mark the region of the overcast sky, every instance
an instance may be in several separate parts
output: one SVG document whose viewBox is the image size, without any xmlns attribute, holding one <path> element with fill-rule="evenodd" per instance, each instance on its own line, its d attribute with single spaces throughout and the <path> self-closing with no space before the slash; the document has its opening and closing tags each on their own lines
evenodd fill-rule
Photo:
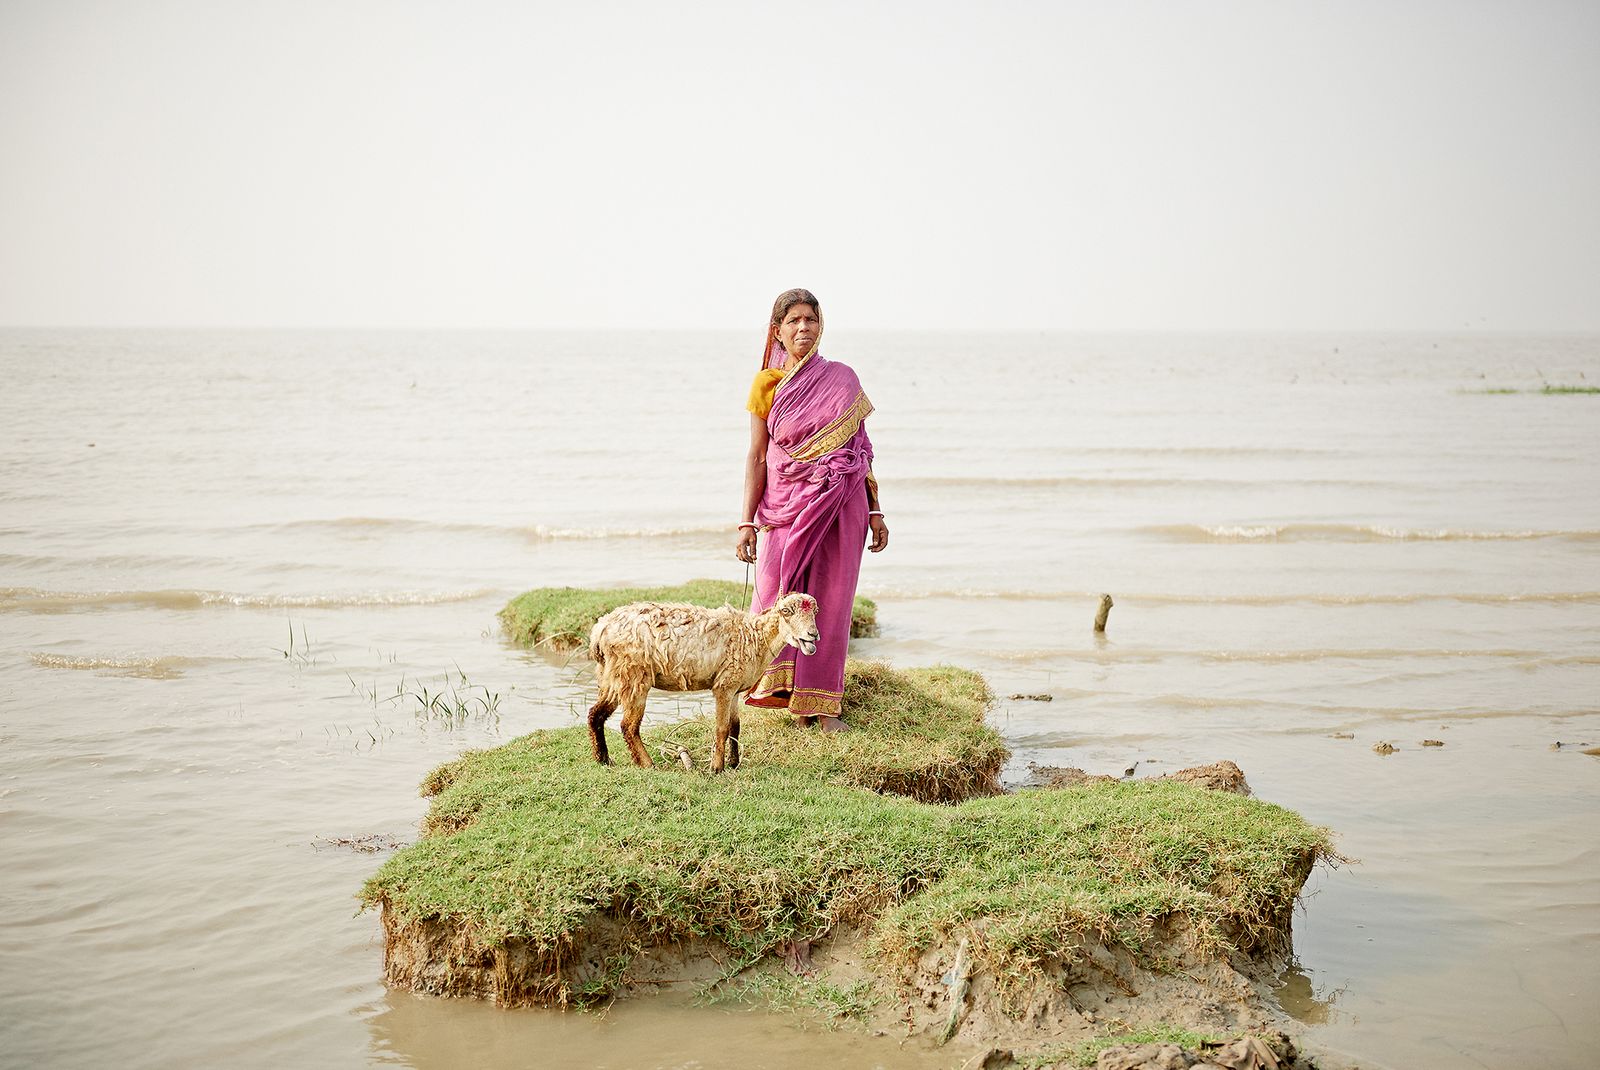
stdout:
<svg viewBox="0 0 1600 1070">
<path fill-rule="evenodd" d="M 821 295 L 830 323 L 863 327 L 1600 329 L 1600 3 L 1575 0 L 1089 3 L 420 3 L 391 0 L 108 2 L 0 0 L 0 324 L 441 327 L 758 327 L 776 291 L 803 284 Z"/>
</svg>

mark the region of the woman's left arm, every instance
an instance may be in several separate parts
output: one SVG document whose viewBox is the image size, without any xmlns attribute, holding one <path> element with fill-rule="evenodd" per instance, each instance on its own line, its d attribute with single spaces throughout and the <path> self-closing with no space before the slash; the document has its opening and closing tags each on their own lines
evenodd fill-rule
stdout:
<svg viewBox="0 0 1600 1070">
<path fill-rule="evenodd" d="M 878 497 L 878 485 L 874 475 L 869 471 L 866 484 L 869 512 L 869 527 L 872 538 L 868 548 L 872 552 L 879 552 L 887 547 L 889 539 L 889 531 L 884 519 Z"/>
</svg>

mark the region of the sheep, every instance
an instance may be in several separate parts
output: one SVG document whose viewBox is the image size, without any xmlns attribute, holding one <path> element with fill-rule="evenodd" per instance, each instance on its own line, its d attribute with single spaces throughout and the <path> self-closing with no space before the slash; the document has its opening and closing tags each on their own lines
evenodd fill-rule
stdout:
<svg viewBox="0 0 1600 1070">
<path fill-rule="evenodd" d="M 619 607 L 598 620 L 591 631 L 589 651 L 598 668 L 599 698 L 587 714 L 594 757 L 602 764 L 609 764 L 603 725 L 619 705 L 624 709 L 621 731 L 635 765 L 648 767 L 653 764 L 640 738 L 640 728 L 650 687 L 673 691 L 712 690 L 717 716 L 711 770 L 716 773 L 728 768 L 739 766 L 739 717 L 735 698 L 755 686 L 768 662 L 786 645 L 794 645 L 807 655 L 814 653 L 818 638 L 815 598 L 791 592 L 761 614 L 749 615 L 731 607 L 712 609 L 686 604 L 641 602 Z"/>
</svg>

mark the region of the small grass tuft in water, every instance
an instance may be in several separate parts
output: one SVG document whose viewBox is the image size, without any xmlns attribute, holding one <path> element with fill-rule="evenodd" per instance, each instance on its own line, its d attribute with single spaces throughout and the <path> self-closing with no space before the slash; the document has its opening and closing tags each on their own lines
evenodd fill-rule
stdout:
<svg viewBox="0 0 1600 1070">
<path fill-rule="evenodd" d="M 391 694 L 381 693 L 377 683 L 363 684 L 346 672 L 352 691 L 376 709 L 381 702 L 410 710 L 417 719 L 450 728 L 459 728 L 470 722 L 488 722 L 498 725 L 502 694 L 483 685 L 471 683 L 464 671 L 457 664 L 454 674 L 446 670 L 439 678 L 409 678 L 403 674 Z"/>
<path fill-rule="evenodd" d="M 570 650 L 585 645 L 595 621 L 614 608 L 636 601 L 682 602 L 714 608 L 728 605 L 743 607 L 753 592 L 740 582 L 702 579 L 671 587 L 599 589 L 562 587 L 532 589 L 516 597 L 498 614 L 505 630 L 514 641 L 524 646 L 548 645 L 557 650 Z M 877 634 L 877 605 L 870 599 L 858 596 L 853 603 L 851 633 L 853 639 Z"/>
<path fill-rule="evenodd" d="M 302 622 L 299 641 L 296 638 L 294 625 L 291 617 L 288 621 L 288 644 L 286 648 L 277 648 L 284 658 L 301 668 L 315 664 L 316 660 L 307 632 L 306 625 Z"/>
</svg>

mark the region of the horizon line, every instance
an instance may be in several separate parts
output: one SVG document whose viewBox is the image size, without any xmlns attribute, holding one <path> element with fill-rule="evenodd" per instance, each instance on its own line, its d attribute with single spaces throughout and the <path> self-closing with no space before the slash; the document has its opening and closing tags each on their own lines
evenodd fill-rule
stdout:
<svg viewBox="0 0 1600 1070">
<path fill-rule="evenodd" d="M 1119 334 L 1498 334 L 1600 334 L 1600 326 L 1479 326 L 1464 324 L 1453 326 L 1188 326 L 1166 327 L 1107 326 L 1086 327 L 1036 326 L 971 326 L 919 327 L 872 325 L 838 328 L 850 332 L 891 332 L 925 334 L 956 333 Z M 746 325 L 724 326 L 639 327 L 582 325 L 471 325 L 243 324 L 180 324 L 98 323 L 92 324 L 0 323 L 0 330 L 35 331 L 314 332 L 413 333 L 607 333 L 666 334 L 704 332 L 761 332 Z"/>
</svg>

